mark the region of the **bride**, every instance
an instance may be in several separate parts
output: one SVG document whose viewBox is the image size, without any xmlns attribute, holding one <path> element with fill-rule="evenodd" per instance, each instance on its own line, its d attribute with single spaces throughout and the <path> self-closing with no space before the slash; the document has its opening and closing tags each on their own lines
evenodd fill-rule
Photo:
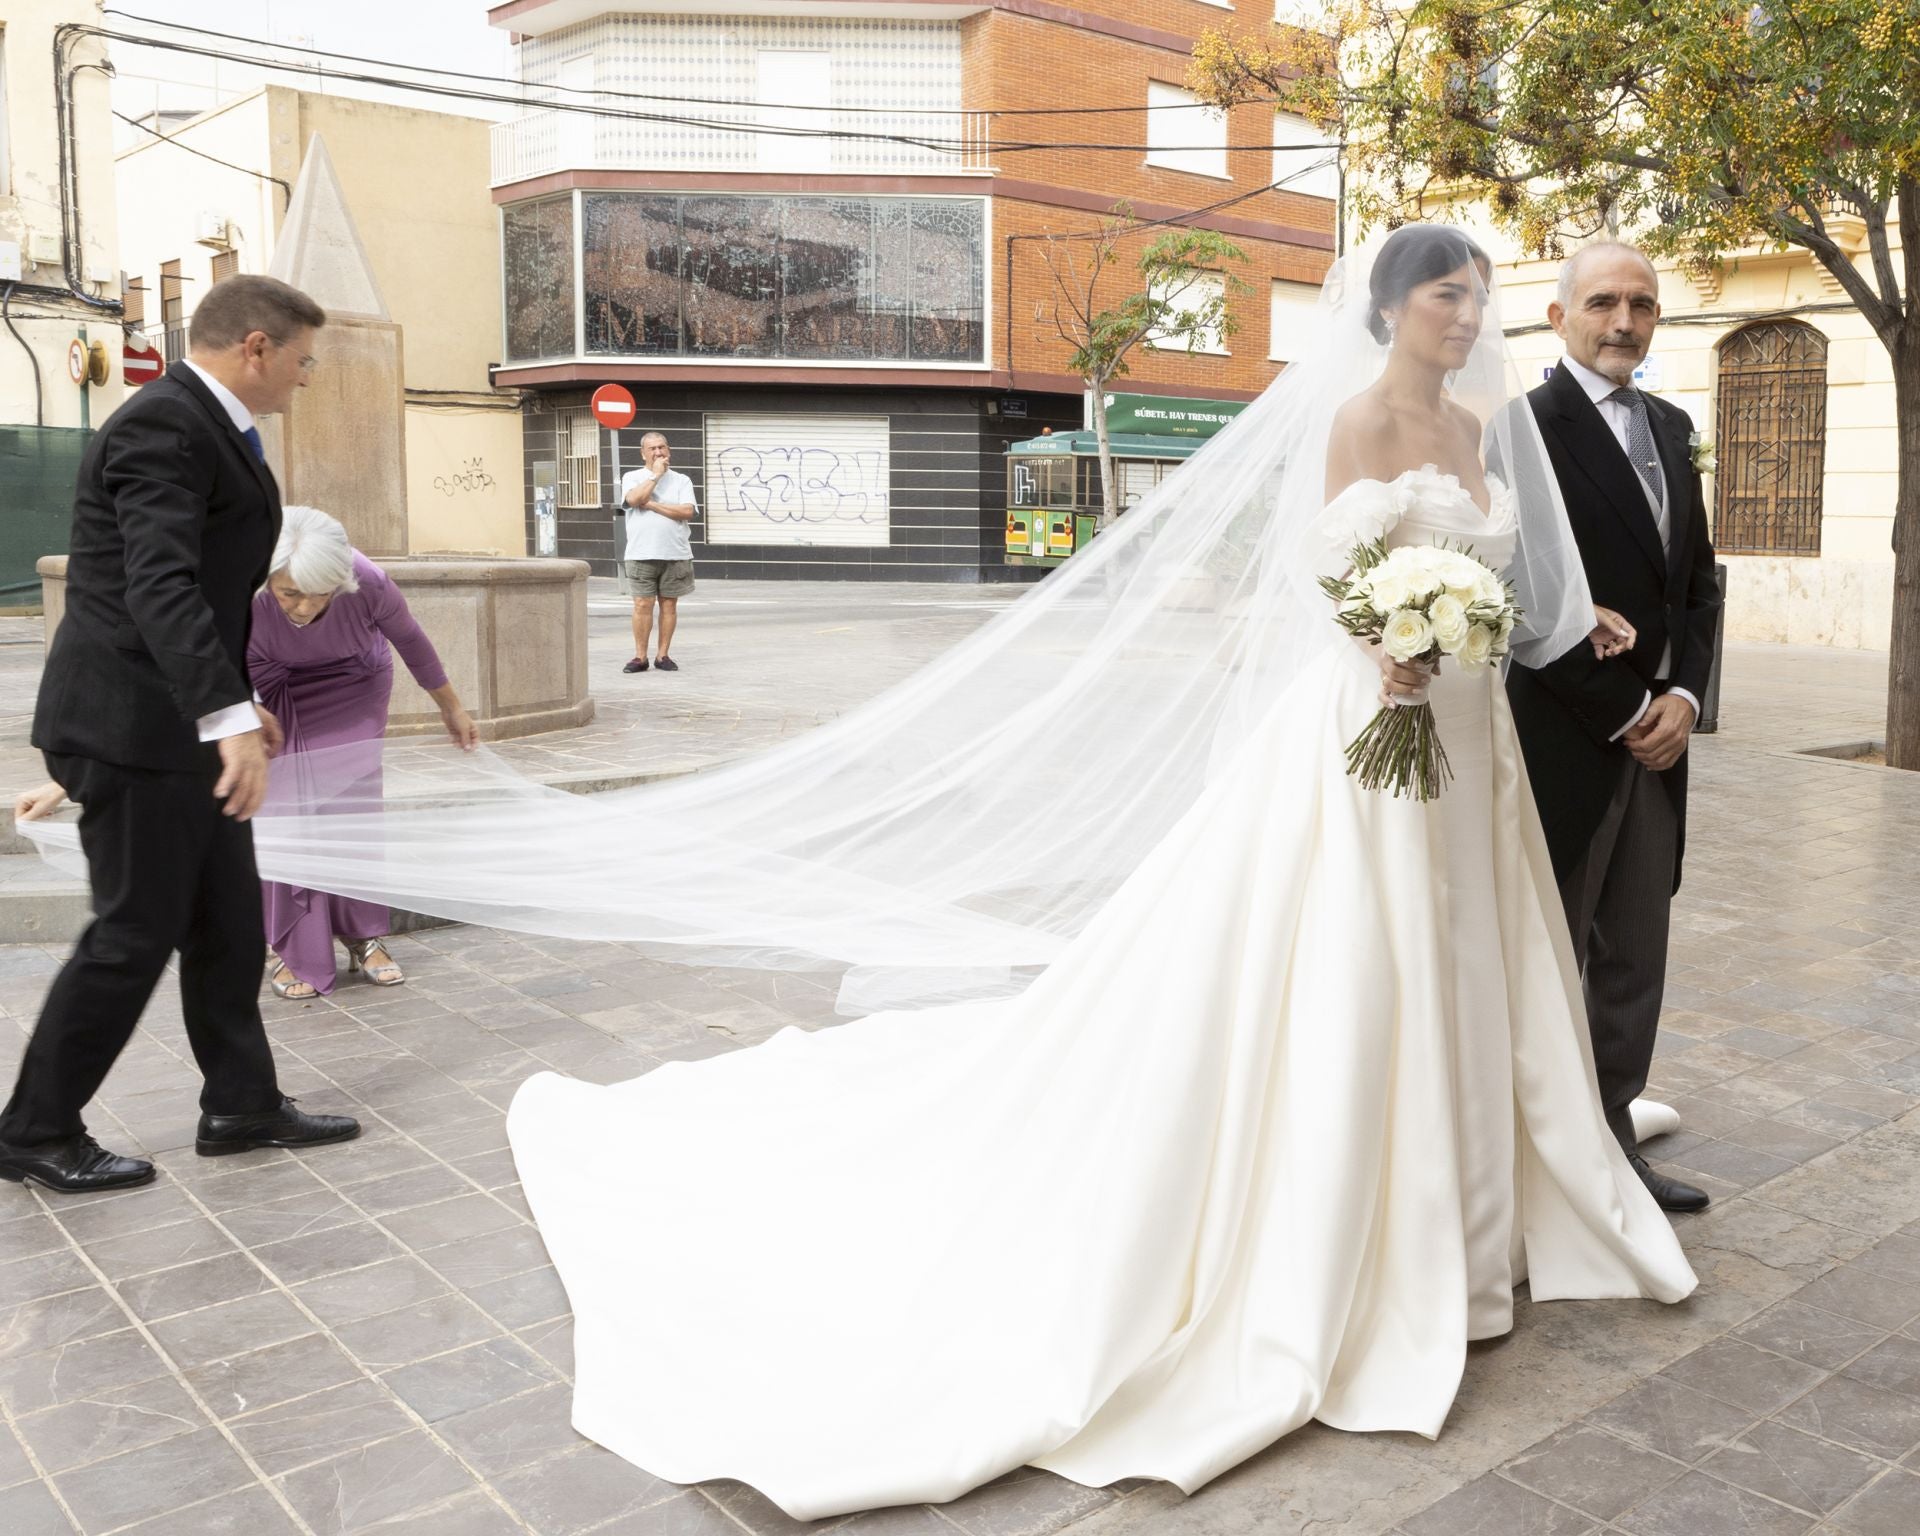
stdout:
<svg viewBox="0 0 1920 1536">
<path fill-rule="evenodd" d="M 663 1479 L 743 1479 L 799 1518 L 953 1497 L 1027 1462 L 1090 1485 L 1153 1476 L 1190 1491 L 1312 1419 L 1342 1429 L 1440 1433 L 1472 1341 L 1509 1330 L 1517 1284 L 1533 1298 L 1684 1298 L 1696 1283 L 1677 1241 L 1604 1123 L 1564 915 L 1497 671 L 1391 669 L 1341 631 L 1319 586 L 1362 540 L 1463 545 L 1508 573 L 1525 613 L 1512 652 L 1537 666 L 1582 643 L 1617 651 L 1628 632 L 1593 606 L 1556 484 L 1504 347 L 1489 262 L 1457 231 L 1414 225 L 1337 263 L 1298 361 L 1222 433 L 1088 548 L 906 684 L 762 755 L 679 780 L 583 798 L 531 786 L 479 755 L 389 762 L 383 798 L 364 801 L 365 763 L 315 753 L 282 761 L 254 838 L 262 877 L 480 923 L 737 966 L 840 969 L 847 1023 L 603 1087 L 542 1073 L 520 1087 L 507 1125 L 525 1189 L 576 1315 L 575 1426 Z M 1423 804 L 1359 788 L 1343 755 L 1383 697 L 1431 702 L 1453 779 Z M 30 822 L 43 847 L 72 846 L 72 827 Z"/>
<path fill-rule="evenodd" d="M 1535 647 L 1621 643 L 1588 599 L 1549 478 L 1532 452 L 1490 317 L 1487 258 L 1450 229 L 1408 226 L 1330 284 L 1325 345 L 1353 339 L 1348 393 L 1326 400 L 1330 359 L 1283 376 L 1295 430 L 1325 400 L 1323 433 L 1255 444 L 1272 507 L 1262 538 L 1283 540 L 1293 579 L 1238 603 L 1239 622 L 1282 647 L 1309 616 L 1315 640 L 1256 718 L 1224 705 L 1192 801 L 1019 995 L 871 1017 L 604 1087 L 543 1073 L 522 1085 L 508 1116 L 512 1148 L 576 1317 L 575 1425 L 584 1434 L 672 1482 L 739 1478 L 799 1518 L 955 1497 L 1025 1462 L 1089 1485 L 1149 1476 L 1192 1490 L 1311 1419 L 1343 1429 L 1439 1433 L 1461 1380 L 1468 1342 L 1508 1331 L 1518 1282 L 1535 1298 L 1685 1297 L 1696 1283 L 1670 1227 L 1624 1159 L 1601 1113 L 1568 936 L 1498 672 L 1388 670 L 1336 629 L 1307 577 L 1362 541 L 1465 544 L 1519 582 Z M 1430 699 L 1454 778 L 1435 802 L 1400 801 L 1356 787 L 1342 756 L 1382 697 Z"/>
</svg>

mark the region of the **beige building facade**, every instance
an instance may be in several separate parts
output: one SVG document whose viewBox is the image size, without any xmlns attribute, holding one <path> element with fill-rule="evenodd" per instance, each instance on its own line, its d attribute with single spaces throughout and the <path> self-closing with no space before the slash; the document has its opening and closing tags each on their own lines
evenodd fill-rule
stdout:
<svg viewBox="0 0 1920 1536">
<path fill-rule="evenodd" d="M 412 554 L 525 555 L 526 547 L 521 489 L 521 426 L 517 397 L 491 388 L 489 368 L 501 355 L 499 225 L 489 190 L 489 125 L 480 119 L 269 86 L 206 112 L 161 140 L 146 137 L 117 158 L 122 262 L 129 283 L 129 306 L 170 360 L 185 353 L 187 324 L 199 295 L 221 276 L 268 271 L 308 143 L 317 134 L 324 142 L 391 318 L 403 329 L 408 548 Z"/>
<path fill-rule="evenodd" d="M 1644 388 L 1686 408 L 1717 461 L 1705 484 L 1717 553 L 1727 569 L 1726 635 L 1735 640 L 1880 649 L 1889 645 L 1893 582 L 1892 525 L 1896 487 L 1895 397 L 1889 354 L 1829 274 L 1801 249 L 1778 252 L 1751 251 L 1727 258 L 1717 281 L 1692 277 L 1671 260 L 1658 261 L 1663 319 L 1641 379 Z M 1561 264 L 1525 258 L 1484 220 L 1461 219 L 1497 258 L 1503 290 L 1503 316 L 1525 384 L 1536 385 L 1561 357 L 1561 347 L 1546 320 Z M 1865 232 L 1840 227 L 1864 268 Z"/>
</svg>

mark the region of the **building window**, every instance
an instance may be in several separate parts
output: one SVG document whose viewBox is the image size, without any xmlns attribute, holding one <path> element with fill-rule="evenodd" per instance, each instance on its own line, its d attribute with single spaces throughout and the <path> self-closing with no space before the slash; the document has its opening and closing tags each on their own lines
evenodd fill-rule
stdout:
<svg viewBox="0 0 1920 1536">
<path fill-rule="evenodd" d="M 706 541 L 711 544 L 884 547 L 889 543 L 889 419 L 884 416 L 713 413 L 705 418 Z"/>
<path fill-rule="evenodd" d="M 984 205 L 977 199 L 684 196 L 594 192 L 583 197 L 585 344 L 588 355 L 827 359 L 978 363 L 984 360 Z"/>
<path fill-rule="evenodd" d="M 558 412 L 556 424 L 556 444 L 559 467 L 557 478 L 557 500 L 559 505 L 570 507 L 596 507 L 600 505 L 600 428 L 590 409 L 582 408 Z"/>
<path fill-rule="evenodd" d="M 1328 143 L 1326 133 L 1307 119 L 1293 114 L 1281 112 L 1274 115 L 1272 182 L 1283 190 L 1336 200 L 1340 191 L 1340 170 L 1337 146 Z"/>
<path fill-rule="evenodd" d="M 1812 327 L 1795 321 L 1752 325 L 1729 336 L 1719 348 L 1714 543 L 1719 552 L 1818 555 L 1820 551 L 1825 446 L 1827 337 Z"/>
<path fill-rule="evenodd" d="M 506 357 L 513 362 L 574 356 L 575 350 L 575 315 L 573 215 L 571 196 L 509 206 L 502 213 L 503 292 L 506 311 Z"/>
<path fill-rule="evenodd" d="M 1298 356 L 1297 341 L 1306 335 L 1318 308 L 1320 288 L 1312 283 L 1276 279 L 1271 282 L 1269 356 L 1271 360 L 1289 362 Z"/>
<path fill-rule="evenodd" d="M 130 330 L 141 330 L 145 322 L 146 289 L 143 278 L 132 278 L 123 287 L 123 323 Z"/>
<path fill-rule="evenodd" d="M 830 109 L 832 102 L 832 55 L 824 50 L 761 49 L 757 52 L 758 111 L 757 156 L 760 171 L 791 173 L 831 171 L 833 139 L 824 135 L 833 125 Z M 794 134 L 766 131 L 770 129 L 799 130 Z"/>
<path fill-rule="evenodd" d="M 1201 272 L 1193 274 L 1177 282 L 1156 279 L 1152 289 L 1152 297 L 1169 305 L 1172 311 L 1170 319 L 1197 313 L 1210 306 L 1217 316 L 1225 297 L 1225 276 L 1220 273 Z M 1148 333 L 1147 342 L 1158 349 L 1228 356 L 1228 350 L 1215 325 L 1203 328 L 1187 337 L 1158 332 Z"/>
<path fill-rule="evenodd" d="M 1150 80 L 1147 89 L 1147 165 L 1224 179 L 1229 176 L 1227 160 L 1227 120 L 1224 112 L 1202 105 L 1197 95 L 1178 86 Z"/>
<path fill-rule="evenodd" d="M 211 283 L 217 283 L 239 273 L 238 253 L 230 250 L 216 253 L 212 258 L 210 265 Z"/>
<path fill-rule="evenodd" d="M 160 273 L 160 297 L 163 332 L 163 352 L 166 362 L 170 364 L 185 357 L 188 349 L 188 327 L 184 312 L 184 282 L 180 270 L 180 260 L 162 262 Z"/>
</svg>

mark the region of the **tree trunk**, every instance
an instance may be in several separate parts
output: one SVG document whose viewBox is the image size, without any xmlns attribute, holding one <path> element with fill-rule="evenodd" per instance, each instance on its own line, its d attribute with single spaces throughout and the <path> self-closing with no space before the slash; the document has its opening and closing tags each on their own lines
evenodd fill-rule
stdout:
<svg viewBox="0 0 1920 1536">
<path fill-rule="evenodd" d="M 1098 449 L 1098 462 L 1101 480 L 1102 506 L 1097 528 L 1103 532 L 1112 525 L 1118 514 L 1117 486 L 1112 457 L 1105 399 L 1105 380 L 1090 380 L 1092 409 Z"/>
<path fill-rule="evenodd" d="M 1920 771 L 1920 305 L 1915 305 L 1891 350 L 1895 387 L 1898 452 L 1894 532 L 1895 563 L 1886 743 L 1889 766 Z"/>
</svg>

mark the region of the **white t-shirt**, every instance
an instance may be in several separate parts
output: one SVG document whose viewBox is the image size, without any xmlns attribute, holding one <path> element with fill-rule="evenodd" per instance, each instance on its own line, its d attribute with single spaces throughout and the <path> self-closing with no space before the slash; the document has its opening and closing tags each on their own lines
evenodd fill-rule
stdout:
<svg viewBox="0 0 1920 1536">
<path fill-rule="evenodd" d="M 691 560 L 690 521 L 682 521 L 641 507 L 627 506 L 625 516 L 627 538 L 624 558 L 628 560 Z M 691 482 L 685 474 L 670 468 L 659 476 L 653 492 L 655 499 L 677 505 L 698 505 Z M 635 488 L 654 479 L 653 471 L 641 469 L 627 472 L 621 482 L 622 504 Z"/>
</svg>

